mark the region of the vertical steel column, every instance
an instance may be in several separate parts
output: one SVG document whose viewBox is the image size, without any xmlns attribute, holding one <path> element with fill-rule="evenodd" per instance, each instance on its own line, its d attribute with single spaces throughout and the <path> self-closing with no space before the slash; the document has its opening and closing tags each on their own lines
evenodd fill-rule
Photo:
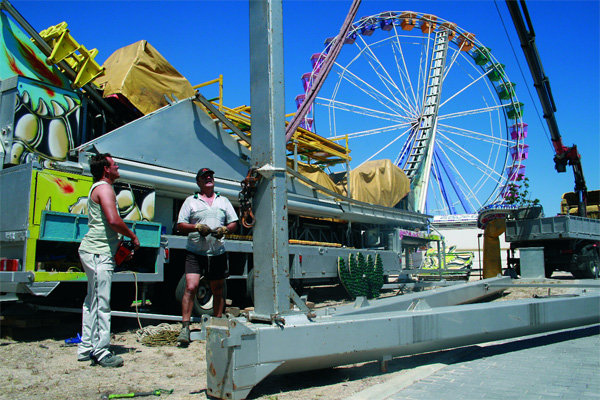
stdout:
<svg viewBox="0 0 600 400">
<path fill-rule="evenodd" d="M 252 165 L 257 168 L 263 177 L 257 189 L 254 200 L 256 221 L 253 234 L 254 256 L 254 299 L 255 311 L 252 319 L 272 321 L 276 316 L 290 311 L 289 257 L 285 151 L 284 102 L 282 0 L 251 0 L 249 5 L 250 27 L 250 63 L 252 126 Z"/>
</svg>

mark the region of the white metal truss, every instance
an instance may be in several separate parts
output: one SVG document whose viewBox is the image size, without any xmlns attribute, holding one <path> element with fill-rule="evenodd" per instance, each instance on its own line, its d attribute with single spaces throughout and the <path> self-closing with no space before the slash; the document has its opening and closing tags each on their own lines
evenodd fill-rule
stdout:
<svg viewBox="0 0 600 400">
<path fill-rule="evenodd" d="M 447 30 L 443 29 L 435 33 L 434 45 L 429 72 L 420 121 L 416 137 L 407 161 L 403 169 L 411 182 L 411 189 L 414 193 L 414 210 L 424 213 L 433 155 L 433 149 L 437 124 L 437 119 L 443 82 L 444 70 L 449 41 Z"/>
</svg>

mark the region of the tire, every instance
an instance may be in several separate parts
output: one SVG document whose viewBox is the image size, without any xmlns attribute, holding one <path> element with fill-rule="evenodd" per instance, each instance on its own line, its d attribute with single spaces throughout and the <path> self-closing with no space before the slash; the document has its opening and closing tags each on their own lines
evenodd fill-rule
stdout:
<svg viewBox="0 0 600 400">
<path fill-rule="evenodd" d="M 254 278 L 253 269 L 252 269 L 248 271 L 246 282 L 246 292 L 247 296 L 251 301 L 253 305 L 254 303 Z"/>
<path fill-rule="evenodd" d="M 581 258 L 584 258 L 583 265 L 583 269 L 572 271 L 573 276 L 578 279 L 597 279 L 599 275 L 600 269 L 600 255 L 597 248 L 592 245 L 586 245 L 581 251 Z"/>
<path fill-rule="evenodd" d="M 213 313 L 213 298 L 208 279 L 202 278 L 199 284 L 198 290 L 194 299 L 193 304 L 192 315 L 199 316 L 207 314 L 212 315 Z M 183 274 L 175 290 L 175 296 L 178 302 L 181 303 L 185 290 L 186 284 L 185 274 Z M 227 299 L 227 283 L 225 280 L 223 288 L 223 297 Z"/>
<path fill-rule="evenodd" d="M 590 260 L 586 262 L 586 265 L 583 271 L 580 271 L 580 277 L 584 279 L 594 279 L 598 278 L 599 270 L 600 266 L 600 262 L 597 257 L 596 259 Z"/>
</svg>

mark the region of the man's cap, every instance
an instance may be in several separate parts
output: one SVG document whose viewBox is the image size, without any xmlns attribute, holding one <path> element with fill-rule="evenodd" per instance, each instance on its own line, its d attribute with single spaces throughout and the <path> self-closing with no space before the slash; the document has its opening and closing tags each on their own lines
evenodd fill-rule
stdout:
<svg viewBox="0 0 600 400">
<path fill-rule="evenodd" d="M 197 179 L 205 175 L 206 174 L 213 174 L 214 176 L 214 171 L 209 168 L 201 168 L 198 172 L 196 178 Z"/>
</svg>

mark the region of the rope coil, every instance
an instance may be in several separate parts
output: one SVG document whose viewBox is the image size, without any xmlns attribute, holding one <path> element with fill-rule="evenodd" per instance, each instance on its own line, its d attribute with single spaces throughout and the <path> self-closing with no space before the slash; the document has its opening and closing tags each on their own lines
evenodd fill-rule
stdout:
<svg viewBox="0 0 600 400">
<path fill-rule="evenodd" d="M 147 326 L 136 331 L 137 341 L 151 347 L 170 345 L 176 345 L 179 332 L 170 325 L 166 323 L 163 323 L 156 326 Z"/>
</svg>

